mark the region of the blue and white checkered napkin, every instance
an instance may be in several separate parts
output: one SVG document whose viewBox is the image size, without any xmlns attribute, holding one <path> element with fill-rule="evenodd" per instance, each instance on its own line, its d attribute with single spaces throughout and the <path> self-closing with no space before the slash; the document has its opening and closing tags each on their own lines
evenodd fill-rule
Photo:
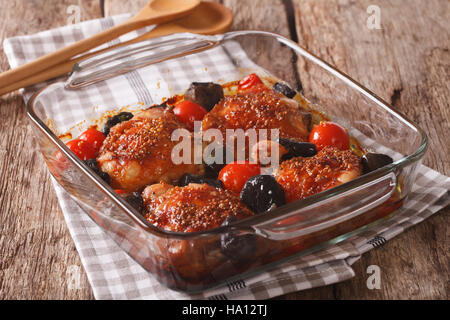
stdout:
<svg viewBox="0 0 450 320">
<path fill-rule="evenodd" d="M 355 276 L 351 266 L 364 253 L 394 237 L 408 228 L 424 220 L 449 204 L 450 179 L 422 165 L 418 171 L 418 178 L 410 195 L 399 213 L 392 218 L 370 229 L 341 243 L 303 257 L 252 277 L 235 281 L 220 288 L 193 295 L 185 294 L 168 289 L 157 282 L 155 278 L 132 259 L 104 233 L 55 181 L 54 186 L 60 205 L 96 298 L 102 299 L 265 299 L 292 292 L 339 282 Z M 89 21 L 39 33 L 35 35 L 10 38 L 4 41 L 4 49 L 12 68 L 112 26 L 127 19 L 129 14 L 113 17 Z M 129 86 L 126 90 L 134 93 L 134 97 L 128 96 L 129 101 L 141 101 L 150 105 L 162 87 L 153 88 L 144 81 L 145 76 L 136 71 L 124 76 Z M 106 95 L 113 97 L 123 88 L 108 87 L 98 91 L 99 97 Z M 41 84 L 22 90 L 25 102 L 39 88 L 45 84 Z M 120 42 L 136 35 L 137 31 L 119 39 Z M 216 55 L 213 61 L 218 62 Z"/>
</svg>

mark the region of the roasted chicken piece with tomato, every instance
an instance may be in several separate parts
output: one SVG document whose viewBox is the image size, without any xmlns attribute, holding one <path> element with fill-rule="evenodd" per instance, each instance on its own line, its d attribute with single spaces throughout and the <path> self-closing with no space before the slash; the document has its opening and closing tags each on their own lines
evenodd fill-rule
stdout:
<svg viewBox="0 0 450 320">
<path fill-rule="evenodd" d="M 171 156 L 172 149 L 179 142 L 170 140 L 174 129 L 185 128 L 175 115 L 168 110 L 161 108 L 152 108 L 139 113 L 129 120 L 120 123 L 112 127 L 99 152 L 97 160 L 101 170 L 109 174 L 111 178 L 111 186 L 116 189 L 122 189 L 129 192 L 141 190 L 147 185 L 164 181 L 170 183 L 175 181 L 186 173 L 203 174 L 203 166 L 191 161 L 191 164 L 173 164 Z"/>
<path fill-rule="evenodd" d="M 236 95 L 226 96 L 218 102 L 212 110 L 203 118 L 202 125 L 202 130 L 213 128 L 219 129 L 225 138 L 226 129 L 279 129 L 279 137 L 297 141 L 308 141 L 311 122 L 311 114 L 301 108 L 295 100 L 287 98 L 280 93 L 261 84 L 249 90 L 239 91 Z M 268 132 L 268 138 L 270 138 L 270 132 Z"/>
<path fill-rule="evenodd" d="M 164 183 L 149 186 L 143 191 L 142 195 L 144 202 L 145 216 L 148 221 L 157 227 L 169 231 L 186 232 L 190 232 L 206 230 L 218 227 L 224 222 L 226 218 L 232 215 L 239 219 L 252 216 L 253 212 L 248 209 L 241 201 L 238 196 L 235 196 L 232 192 L 205 184 L 201 184 L 191 183 L 183 187 L 174 186 Z"/>
<path fill-rule="evenodd" d="M 358 177 L 361 173 L 361 159 L 350 150 L 340 150 L 334 147 L 326 147 L 314 156 L 309 158 L 297 157 L 283 162 L 275 173 L 275 178 L 284 190 L 287 203 L 305 198 L 349 181 Z"/>
</svg>

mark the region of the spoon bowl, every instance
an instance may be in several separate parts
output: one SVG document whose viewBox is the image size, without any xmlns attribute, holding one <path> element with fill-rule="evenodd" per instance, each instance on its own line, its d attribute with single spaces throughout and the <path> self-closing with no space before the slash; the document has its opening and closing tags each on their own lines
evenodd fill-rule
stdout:
<svg viewBox="0 0 450 320">
<path fill-rule="evenodd" d="M 171 2 L 163 0 L 154 0 L 147 4 L 149 5 L 146 5 L 152 9 L 152 10 L 157 11 L 163 12 L 168 11 L 173 11 L 173 2 Z M 194 2 L 196 1 L 186 0 L 179 0 L 180 5 L 184 5 L 188 2 Z M 144 7 L 143 10 L 146 10 L 146 7 Z M 196 5 L 195 3 L 194 6 Z"/>
<path fill-rule="evenodd" d="M 172 22 L 159 25 L 152 30 L 138 38 L 134 42 L 154 37 L 176 33 L 187 32 L 208 35 L 222 33 L 228 30 L 231 25 L 233 20 L 232 15 L 232 11 L 219 3 L 211 2 L 201 2 L 199 6 L 194 9 L 190 14 Z"/>
</svg>

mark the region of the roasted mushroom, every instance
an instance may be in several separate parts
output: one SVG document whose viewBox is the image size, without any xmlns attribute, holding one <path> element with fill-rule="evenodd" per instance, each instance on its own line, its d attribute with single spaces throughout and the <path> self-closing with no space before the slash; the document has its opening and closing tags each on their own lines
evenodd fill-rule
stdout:
<svg viewBox="0 0 450 320">
<path fill-rule="evenodd" d="M 109 133 L 111 128 L 116 125 L 124 121 L 127 121 L 133 118 L 133 114 L 129 112 L 122 112 L 110 118 L 109 117 L 102 131 L 106 137 Z"/>
<path fill-rule="evenodd" d="M 192 175 L 188 173 L 184 174 L 179 180 L 177 185 L 181 187 L 189 185 L 190 183 L 203 184 L 207 184 L 213 187 L 218 188 L 224 188 L 223 183 L 219 180 L 214 179 L 196 175 Z"/>
<path fill-rule="evenodd" d="M 229 258 L 234 261 L 238 261 L 242 262 L 250 260 L 254 255 L 254 254 L 257 249 L 257 237 L 253 234 L 244 234 L 240 235 L 236 232 L 232 231 L 221 235 L 221 250 L 223 254 Z M 224 221 L 221 226 L 227 226 L 233 222 L 238 221 L 238 219 L 234 216 L 228 216 Z"/>
<path fill-rule="evenodd" d="M 273 89 L 278 92 L 282 93 L 284 95 L 289 98 L 292 98 L 298 93 L 285 84 L 277 82 L 273 85 Z"/>
<path fill-rule="evenodd" d="M 274 177 L 270 175 L 258 175 L 249 179 L 245 184 L 240 194 L 241 199 L 247 207 L 257 214 L 265 212 L 275 207 L 279 207 L 285 204 L 286 202 L 283 188 L 279 185 Z"/>
<path fill-rule="evenodd" d="M 110 185 L 111 179 L 108 173 L 101 171 L 96 160 L 94 159 L 90 159 L 83 161 L 90 169 L 91 169 L 103 180 Z"/>
<path fill-rule="evenodd" d="M 364 174 L 368 173 L 384 166 L 392 163 L 393 159 L 390 157 L 384 154 L 371 153 L 367 153 L 362 157 L 361 162 Z"/>
<path fill-rule="evenodd" d="M 143 207 L 144 205 L 143 198 L 139 192 L 133 192 L 125 197 L 124 199 L 134 208 L 140 213 L 142 213 Z"/>
<path fill-rule="evenodd" d="M 288 153 L 283 156 L 282 161 L 290 159 L 294 157 L 311 157 L 316 155 L 317 154 L 317 150 L 315 144 L 307 142 L 299 142 L 282 138 L 279 138 L 279 144 L 288 149 Z"/>
<path fill-rule="evenodd" d="M 221 85 L 210 82 L 193 82 L 185 93 L 184 98 L 189 101 L 193 102 L 202 106 L 209 111 L 224 97 L 223 89 Z"/>
</svg>

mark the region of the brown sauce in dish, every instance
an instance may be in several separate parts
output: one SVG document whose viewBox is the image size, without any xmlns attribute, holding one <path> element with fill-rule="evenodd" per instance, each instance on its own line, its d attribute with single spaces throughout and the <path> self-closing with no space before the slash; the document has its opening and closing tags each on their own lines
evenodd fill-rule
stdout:
<svg viewBox="0 0 450 320">
<path fill-rule="evenodd" d="M 66 133 L 58 136 L 59 139 L 63 141 L 68 141 L 72 139 L 72 133 L 70 132 L 68 133 Z"/>
</svg>

